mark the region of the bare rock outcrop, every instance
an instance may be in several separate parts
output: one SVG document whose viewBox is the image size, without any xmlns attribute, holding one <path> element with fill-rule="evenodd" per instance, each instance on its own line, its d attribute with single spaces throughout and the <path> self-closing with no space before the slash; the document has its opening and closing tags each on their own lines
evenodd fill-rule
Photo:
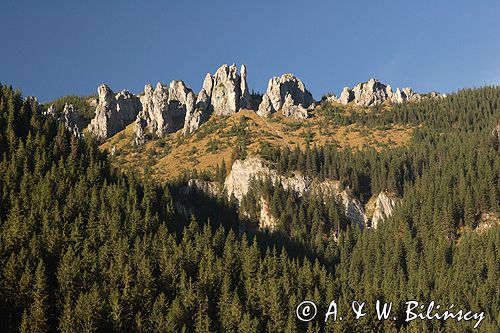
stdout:
<svg viewBox="0 0 500 333">
<path fill-rule="evenodd" d="M 172 116 L 169 110 L 168 104 L 169 100 L 169 89 L 165 86 L 158 82 L 154 89 L 150 84 L 147 84 L 144 89 L 144 95 L 140 98 L 142 105 L 142 110 L 137 117 L 143 119 L 139 122 L 145 125 L 142 129 L 155 134 L 159 137 L 162 137 L 173 130 L 173 123 Z"/>
<path fill-rule="evenodd" d="M 269 168 L 265 165 L 263 160 L 257 157 L 250 157 L 244 160 L 235 160 L 233 164 L 230 172 L 226 178 L 224 186 L 228 197 L 234 196 L 238 202 L 242 200 L 243 196 L 247 194 L 250 188 L 251 179 L 269 177 L 273 178 L 275 177 Z"/>
<path fill-rule="evenodd" d="M 142 109 L 137 118 L 142 120 L 136 122 L 136 136 L 135 143 L 138 144 L 145 141 L 140 136 L 146 132 L 151 133 L 161 138 L 170 133 L 175 132 L 186 126 L 186 119 L 189 119 L 188 123 L 192 122 L 192 116 L 195 110 L 195 96 L 192 90 L 187 87 L 183 81 L 175 80 L 170 83 L 168 87 L 158 82 L 155 89 L 149 84 L 145 86 L 144 95 L 141 97 Z"/>
<path fill-rule="evenodd" d="M 266 117 L 275 112 L 282 111 L 285 116 L 290 116 L 300 118 L 307 118 L 307 108 L 314 107 L 314 100 L 310 92 L 306 88 L 303 82 L 292 74 L 285 74 L 280 77 L 272 77 L 269 81 L 267 90 L 258 109 L 257 114 L 262 117 Z"/>
<path fill-rule="evenodd" d="M 290 94 L 286 94 L 285 101 L 282 107 L 282 114 L 286 117 L 293 117 L 299 119 L 307 119 L 308 117 L 308 111 L 301 104 L 297 105 L 295 105 L 295 103 L 293 99 Z"/>
<path fill-rule="evenodd" d="M 262 197 L 261 196 L 259 204 L 260 205 L 259 224 L 259 229 L 264 230 L 274 231 L 278 225 L 278 221 L 270 212 L 269 202 L 267 201 Z"/>
<path fill-rule="evenodd" d="M 250 97 L 246 80 L 247 71 L 245 65 L 241 66 L 240 75 L 235 64 L 229 66 L 225 64 L 217 69 L 216 73 L 212 77 L 209 73 L 205 78 L 204 83 L 202 88 L 210 99 L 210 104 L 213 114 L 229 116 L 234 114 L 242 108 L 249 108 L 251 105 Z"/>
<path fill-rule="evenodd" d="M 175 80 L 170 83 L 169 90 L 168 108 L 173 120 L 173 131 L 176 131 L 184 127 L 183 126 L 185 121 L 186 114 L 193 112 L 195 105 L 196 99 L 195 95 L 192 90 L 187 87 L 183 81 L 179 80 Z"/>
<path fill-rule="evenodd" d="M 140 146 L 146 143 L 146 137 L 145 128 L 147 127 L 147 123 L 145 119 L 138 116 L 135 121 L 134 128 L 134 135 L 135 133 L 134 139 L 134 143 L 136 146 Z"/>
<path fill-rule="evenodd" d="M 62 111 L 56 109 L 56 108 L 53 104 L 48 107 L 47 110 L 41 109 L 40 111 L 43 115 L 53 117 L 58 121 L 63 123 L 66 128 L 71 132 L 73 136 L 80 137 L 83 135 L 83 129 L 85 126 L 85 122 L 82 118 L 78 113 L 74 105 L 66 103 Z"/>
<path fill-rule="evenodd" d="M 366 82 L 360 83 L 351 89 L 349 87 L 345 87 L 342 92 L 340 98 L 336 101 L 344 105 L 352 102 L 356 105 L 369 107 L 370 106 L 379 105 L 387 101 L 398 104 L 405 102 L 418 102 L 426 98 L 439 99 L 445 96 L 434 92 L 425 97 L 422 95 L 416 93 L 409 87 L 401 89 L 397 87 L 396 91 L 393 91 L 390 85 L 381 84 L 377 79 L 372 78 Z"/>
<path fill-rule="evenodd" d="M 62 121 L 67 129 L 70 130 L 73 136 L 80 137 L 82 136 L 83 126 L 84 126 L 84 122 L 80 115 L 78 114 L 76 109 L 73 104 L 65 104 L 63 111 L 59 120 Z"/>
<path fill-rule="evenodd" d="M 376 229 L 381 222 L 392 215 L 396 204 L 402 200 L 395 195 L 385 191 L 381 191 L 378 195 L 371 198 L 368 203 L 366 208 L 367 214 L 371 217 L 371 221 L 370 226 L 375 229 Z"/>
<path fill-rule="evenodd" d="M 347 104 L 354 99 L 354 95 L 350 88 L 348 87 L 344 87 L 342 91 L 339 99 L 339 103 L 346 105 Z"/>
<path fill-rule="evenodd" d="M 251 157 L 244 160 L 236 160 L 233 165 L 229 174 L 226 178 L 224 186 L 227 196 L 234 197 L 239 203 L 250 189 L 252 179 L 264 179 L 267 177 L 271 179 L 273 183 L 280 182 L 284 189 L 295 191 L 300 197 L 311 193 L 316 195 L 331 196 L 344 206 L 346 217 L 354 223 L 364 226 L 367 222 L 362 203 L 347 189 L 341 190 L 340 181 L 328 180 L 320 182 L 311 179 L 299 173 L 295 173 L 294 177 L 286 177 L 278 175 L 277 171 L 269 168 L 261 158 L 257 157 Z"/>
<path fill-rule="evenodd" d="M 99 101 L 95 112 L 95 116 L 88 127 L 88 131 L 99 140 L 104 140 L 112 136 L 123 129 L 134 120 L 141 109 L 141 104 L 138 97 L 125 90 L 115 95 L 111 89 L 107 85 L 103 84 L 98 89 Z"/>
<path fill-rule="evenodd" d="M 210 110 L 210 98 L 206 91 L 203 87 L 196 100 L 195 107 L 191 110 L 187 110 L 185 117 L 183 129 L 182 134 L 186 135 L 191 133 L 198 129 L 201 125 L 203 123 L 208 119 Z"/>
</svg>

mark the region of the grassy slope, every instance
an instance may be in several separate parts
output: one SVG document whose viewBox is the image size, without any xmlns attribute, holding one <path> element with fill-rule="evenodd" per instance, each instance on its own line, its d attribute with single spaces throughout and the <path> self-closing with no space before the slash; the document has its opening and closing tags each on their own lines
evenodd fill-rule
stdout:
<svg viewBox="0 0 500 333">
<path fill-rule="evenodd" d="M 208 122 L 204 124 L 191 136 L 183 138 L 179 132 L 170 134 L 165 138 L 149 141 L 145 146 L 137 148 L 132 145 L 133 137 L 133 124 L 129 125 L 125 130 L 117 134 L 102 144 L 101 148 L 110 151 L 115 147 L 114 164 L 123 170 L 138 172 L 142 174 L 146 171 L 151 173 L 153 177 L 160 181 L 172 178 L 180 174 L 185 170 L 197 169 L 199 171 L 212 169 L 224 159 L 228 164 L 236 142 L 236 136 L 230 133 L 232 125 L 238 126 L 242 116 L 247 118 L 247 130 L 250 134 L 250 143 L 247 148 L 249 155 L 256 154 L 262 141 L 266 141 L 272 146 L 288 146 L 293 149 L 297 143 L 303 149 L 306 144 L 306 137 L 312 138 L 311 144 L 322 145 L 335 142 L 340 148 L 362 149 L 366 147 L 374 147 L 378 150 L 386 149 L 403 145 L 409 141 L 412 133 L 412 128 L 397 126 L 382 129 L 376 128 L 361 127 L 356 124 L 345 126 L 335 126 L 323 115 L 313 112 L 311 118 L 300 121 L 282 116 L 278 113 L 267 119 L 259 117 L 256 113 L 250 110 L 243 110 L 230 117 L 224 117 L 212 116 Z"/>
</svg>

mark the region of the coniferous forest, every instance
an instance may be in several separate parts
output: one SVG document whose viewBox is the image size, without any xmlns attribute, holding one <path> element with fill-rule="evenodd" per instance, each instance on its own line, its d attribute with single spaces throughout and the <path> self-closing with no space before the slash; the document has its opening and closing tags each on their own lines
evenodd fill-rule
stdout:
<svg viewBox="0 0 500 333">
<path fill-rule="evenodd" d="M 188 219 L 175 209 L 179 189 L 192 174 L 162 184 L 116 169 L 92 137 L 77 138 L 52 117 L 42 115 L 34 98 L 23 98 L 20 91 L 4 85 L 0 87 L 0 332 L 356 332 L 500 332 L 500 227 L 481 228 L 484 216 L 500 216 L 500 139 L 494 129 L 500 122 L 500 87 L 463 90 L 441 99 L 395 105 L 388 110 L 375 107 L 371 112 L 342 114 L 333 106 L 323 102 L 318 111 L 340 124 L 359 124 L 381 128 L 395 123 L 416 127 L 409 144 L 379 152 L 372 148 L 358 150 L 340 149 L 333 144 L 293 149 L 262 146 L 260 153 L 281 175 L 299 171 L 313 178 L 338 180 L 364 201 L 386 189 L 402 198 L 393 215 L 376 229 L 363 229 L 349 222 L 339 204 L 314 195 L 302 198 L 270 181 L 256 182 L 241 204 L 247 215 L 243 216 L 229 199 L 195 196 L 191 200 L 200 209 Z M 407 300 L 429 301 L 484 313 L 484 319 L 476 330 L 473 321 L 425 320 L 405 321 L 405 304 Z M 245 231 L 240 226 L 258 212 L 257 201 L 262 196 L 269 200 L 271 214 L 279 219 L 276 232 Z M 318 318 L 302 323 L 296 316 L 297 304 L 312 299 L 318 307 Z M 394 320 L 377 320 L 373 307 L 376 301 L 393 302 Z M 323 320 L 332 299 L 337 303 L 344 320 Z M 352 301 L 366 302 L 367 315 L 357 320 L 349 309 Z M 219 167 L 207 178 L 222 180 L 227 171 Z"/>
</svg>

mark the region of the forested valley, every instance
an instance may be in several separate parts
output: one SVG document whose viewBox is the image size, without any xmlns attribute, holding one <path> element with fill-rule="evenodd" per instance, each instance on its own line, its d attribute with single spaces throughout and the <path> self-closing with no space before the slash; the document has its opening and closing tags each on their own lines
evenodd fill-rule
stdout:
<svg viewBox="0 0 500 333">
<path fill-rule="evenodd" d="M 179 189 L 192 176 L 187 174 L 162 184 L 116 169 L 92 137 L 77 138 L 53 118 L 40 114 L 35 100 L 22 97 L 21 92 L 4 85 L 0 87 L 0 332 L 431 332 L 474 332 L 471 322 L 441 321 L 404 321 L 404 302 L 408 300 L 431 301 L 486 313 L 478 332 L 500 332 L 500 230 L 497 220 L 484 228 L 484 216 L 500 217 L 500 134 L 496 128 L 500 121 L 500 87 L 462 90 L 443 99 L 393 105 L 390 110 L 375 107 L 371 112 L 342 114 L 337 107 L 322 103 L 318 111 L 338 123 L 381 127 L 393 124 L 411 125 L 416 128 L 408 145 L 380 151 L 373 149 L 339 149 L 334 144 L 293 149 L 262 146 L 259 153 L 282 174 L 300 172 L 313 178 L 338 180 L 364 201 L 385 189 L 403 198 L 392 215 L 375 230 L 350 223 L 337 203 L 317 196 L 302 198 L 270 181 L 256 182 L 238 209 L 229 198 L 192 197 L 199 211 L 189 218 L 178 213 L 175 206 Z M 348 309 L 353 299 L 373 305 L 378 299 L 394 303 L 396 320 L 378 321 L 372 313 L 358 320 L 346 313 L 343 321 L 325 321 L 323 316 L 309 322 L 299 321 L 294 310 L 304 300 L 314 300 L 320 313 L 325 313 L 331 300 L 337 300 L 340 309 Z M 279 220 L 275 232 L 245 231 L 241 223 L 252 223 L 260 196 L 269 200 L 271 214 Z M 217 181 L 223 179 L 227 171 L 218 169 L 204 177 Z"/>
</svg>

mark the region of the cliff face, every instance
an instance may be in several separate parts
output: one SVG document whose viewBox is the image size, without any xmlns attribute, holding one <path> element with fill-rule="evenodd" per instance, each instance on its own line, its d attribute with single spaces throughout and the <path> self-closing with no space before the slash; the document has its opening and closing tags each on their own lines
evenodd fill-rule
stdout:
<svg viewBox="0 0 500 333">
<path fill-rule="evenodd" d="M 135 119 L 142 107 L 138 97 L 125 90 L 115 95 L 111 89 L 106 85 L 104 84 L 98 87 L 98 104 L 95 112 L 95 116 L 88 127 L 88 131 L 99 140 L 104 140 L 112 136 L 122 130 Z"/>
<path fill-rule="evenodd" d="M 347 218 L 353 223 L 363 226 L 367 226 L 367 220 L 362 203 L 353 195 L 349 189 L 341 189 L 340 181 L 328 180 L 320 182 L 297 173 L 292 177 L 286 177 L 278 175 L 277 171 L 269 168 L 264 160 L 258 157 L 251 157 L 244 160 L 236 160 L 233 164 L 230 172 L 225 180 L 223 189 L 216 187 L 215 183 L 198 180 L 190 180 L 185 188 L 181 189 L 181 194 L 186 194 L 193 190 L 198 190 L 210 196 L 215 196 L 223 193 L 229 197 L 227 199 L 234 198 L 238 204 L 249 191 L 252 179 L 259 179 L 270 178 L 273 183 L 279 182 L 285 190 L 290 190 L 296 193 L 300 198 L 309 195 L 320 195 L 324 197 L 332 197 L 344 207 L 344 212 Z M 268 209 L 268 203 L 261 201 L 260 225 L 270 229 L 276 222 L 276 218 L 271 216 Z"/>
<path fill-rule="evenodd" d="M 190 118 L 194 111 L 195 107 L 195 96 L 192 90 L 187 87 L 183 81 L 177 80 L 173 80 L 168 87 L 158 82 L 155 89 L 149 84 L 145 86 L 144 94 L 141 98 L 142 110 L 137 117 L 134 130 L 136 135 L 135 142 L 137 145 L 144 143 L 144 133 L 147 132 L 154 134 L 158 137 L 163 137 L 169 133 L 175 132 L 184 127 L 186 121 L 191 122 Z"/>
<path fill-rule="evenodd" d="M 245 65 L 242 65 L 239 74 L 235 64 L 229 66 L 225 64 L 217 69 L 216 73 L 212 77 L 209 73 L 205 78 L 202 90 L 204 90 L 210 101 L 211 107 L 215 115 L 231 115 L 237 112 L 242 108 L 249 108 L 251 104 L 246 80 L 247 72 Z"/>
<path fill-rule="evenodd" d="M 376 229 L 379 225 L 384 220 L 389 217 L 392 216 L 395 206 L 399 203 L 401 199 L 389 192 L 383 191 L 377 195 L 372 197 L 368 203 L 366 207 L 367 215 L 367 219 L 370 219 L 370 227 L 374 228 Z"/>
</svg>

